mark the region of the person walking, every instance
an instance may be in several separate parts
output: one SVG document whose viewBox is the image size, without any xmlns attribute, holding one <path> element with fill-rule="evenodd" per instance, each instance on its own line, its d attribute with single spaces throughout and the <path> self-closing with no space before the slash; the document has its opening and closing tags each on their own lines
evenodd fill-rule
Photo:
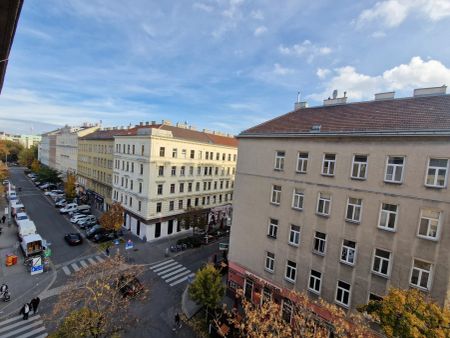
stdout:
<svg viewBox="0 0 450 338">
<path fill-rule="evenodd" d="M 40 302 L 40 298 L 38 297 L 34 298 L 33 298 L 30 303 L 31 309 L 33 310 L 33 314 L 36 314 L 38 311 L 38 307 Z"/>
<path fill-rule="evenodd" d="M 1 219 L 2 223 L 4 224 L 6 220 L 6 216 L 4 214 Z"/>
<path fill-rule="evenodd" d="M 21 309 L 19 313 L 19 315 L 23 314 L 23 320 L 28 320 L 28 318 L 30 310 L 30 305 L 27 303 L 25 303 Z"/>
<path fill-rule="evenodd" d="M 110 250 L 108 245 L 105 250 L 106 257 L 107 255 L 109 258 L 110 254 Z"/>
<path fill-rule="evenodd" d="M 173 328 L 173 331 L 177 331 L 176 330 L 181 328 L 182 326 L 180 317 L 178 311 L 175 315 L 174 320 L 175 324 Z"/>
</svg>

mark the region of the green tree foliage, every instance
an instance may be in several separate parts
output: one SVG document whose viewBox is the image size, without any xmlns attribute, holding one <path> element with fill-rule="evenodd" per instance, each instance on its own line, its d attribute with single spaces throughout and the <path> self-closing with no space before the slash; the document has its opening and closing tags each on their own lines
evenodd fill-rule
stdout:
<svg viewBox="0 0 450 338">
<path fill-rule="evenodd" d="M 62 181 L 61 180 L 57 171 L 51 168 L 44 166 L 40 166 L 38 173 L 38 180 L 42 182 L 58 183 Z"/>
<path fill-rule="evenodd" d="M 67 173 L 67 179 L 64 185 L 65 194 L 67 199 L 71 200 L 75 198 L 77 194 L 76 189 L 76 179 L 75 175 L 71 174 L 72 173 Z"/>
<path fill-rule="evenodd" d="M 33 161 L 31 165 L 31 169 L 34 173 L 38 173 L 39 172 L 41 167 L 40 162 L 36 159 L 34 160 Z"/>
<path fill-rule="evenodd" d="M 112 204 L 111 208 L 109 210 L 102 214 L 99 221 L 103 228 L 115 231 L 119 231 L 121 228 L 124 222 L 124 209 L 121 204 L 116 202 Z"/>
<path fill-rule="evenodd" d="M 224 296 L 225 288 L 222 282 L 222 278 L 220 273 L 212 264 L 208 264 L 196 273 L 195 278 L 193 282 L 190 286 L 188 291 L 191 298 L 200 305 L 205 306 L 207 310 L 215 309 L 223 297 Z"/>
<path fill-rule="evenodd" d="M 372 315 L 375 320 L 379 322 L 386 336 L 391 337 L 404 337 L 417 338 L 421 337 L 438 338 L 446 338 L 450 337 L 450 309 L 441 307 L 429 299 L 420 291 L 416 289 L 402 290 L 404 289 L 391 288 L 386 296 L 380 301 L 370 301 L 368 305 L 361 307 L 362 310 Z"/>
<path fill-rule="evenodd" d="M 207 223 L 206 213 L 205 212 L 202 208 L 188 207 L 183 214 L 178 217 L 178 222 L 186 229 L 194 228 L 194 230 L 202 229 L 206 229 Z"/>
<path fill-rule="evenodd" d="M 35 152 L 33 148 L 28 148 L 30 149 L 25 148 L 21 150 L 18 155 L 19 164 L 26 167 L 31 168 L 31 166 L 34 160 L 37 160 L 37 157 L 35 156 Z"/>
<path fill-rule="evenodd" d="M 8 162 L 15 162 L 18 160 L 18 156 L 23 147 L 22 145 L 16 142 L 11 141 L 7 140 L 1 140 L 0 143 L 0 159 L 4 162 L 7 154 L 8 156 Z"/>
</svg>

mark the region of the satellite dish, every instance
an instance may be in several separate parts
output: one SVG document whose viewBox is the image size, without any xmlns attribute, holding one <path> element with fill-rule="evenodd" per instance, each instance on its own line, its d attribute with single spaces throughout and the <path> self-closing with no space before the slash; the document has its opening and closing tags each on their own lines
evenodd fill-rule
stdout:
<svg viewBox="0 0 450 338">
<path fill-rule="evenodd" d="M 333 92 L 333 99 L 336 99 L 338 94 L 338 91 L 335 89 Z"/>
</svg>

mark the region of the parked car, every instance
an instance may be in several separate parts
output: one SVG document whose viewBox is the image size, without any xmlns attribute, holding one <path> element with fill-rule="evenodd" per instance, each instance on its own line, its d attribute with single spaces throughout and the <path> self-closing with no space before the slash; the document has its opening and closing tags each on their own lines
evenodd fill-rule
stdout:
<svg viewBox="0 0 450 338">
<path fill-rule="evenodd" d="M 81 214 L 75 214 L 70 218 L 70 222 L 76 224 L 79 222 L 77 221 L 81 221 L 85 219 L 86 219 L 87 215 Z"/>
<path fill-rule="evenodd" d="M 69 203 L 64 206 L 64 207 L 60 209 L 60 213 L 63 214 L 65 214 L 77 211 L 78 205 L 75 203 Z"/>
<path fill-rule="evenodd" d="M 51 183 L 46 182 L 41 184 L 38 186 L 41 190 L 42 190 L 46 189 L 49 185 Z"/>
<path fill-rule="evenodd" d="M 57 201 L 65 198 L 65 194 L 63 193 L 59 194 L 53 194 L 49 196 L 56 202 Z"/>
<path fill-rule="evenodd" d="M 112 231 L 110 231 L 102 228 L 100 229 L 104 231 L 100 231 L 94 235 L 91 239 L 93 242 L 98 243 L 104 242 L 116 239 L 117 237 L 117 235 Z"/>
<path fill-rule="evenodd" d="M 69 233 L 64 236 L 65 241 L 70 245 L 78 245 L 82 243 L 82 238 L 81 234 L 77 233 Z"/>
<path fill-rule="evenodd" d="M 86 238 L 89 239 L 93 238 L 95 235 L 106 231 L 101 225 L 97 224 L 87 229 L 86 230 Z"/>
<path fill-rule="evenodd" d="M 64 194 L 64 191 L 57 189 L 52 189 L 54 190 L 46 191 L 44 194 L 44 195 L 49 196 L 59 194 Z"/>
<path fill-rule="evenodd" d="M 58 208 L 62 208 L 66 206 L 67 202 L 67 200 L 63 198 L 64 199 L 61 199 L 56 202 L 55 203 L 55 207 Z"/>
<path fill-rule="evenodd" d="M 76 222 L 74 223 L 80 226 L 80 228 L 85 228 L 90 227 L 96 224 L 97 224 L 97 218 L 93 215 L 86 215 L 86 217 L 80 219 Z"/>
<path fill-rule="evenodd" d="M 41 182 L 37 180 L 36 181 L 35 179 L 34 184 L 37 186 L 41 185 Z"/>
<path fill-rule="evenodd" d="M 77 212 L 82 213 L 86 213 L 86 214 L 90 213 L 91 209 L 89 205 L 79 205 L 77 208 Z"/>
<path fill-rule="evenodd" d="M 117 282 L 117 288 L 124 298 L 127 297 L 133 297 L 137 295 L 144 290 L 144 288 L 142 284 L 136 276 L 131 274 L 125 274 L 121 276 Z"/>
<path fill-rule="evenodd" d="M 10 183 L 9 180 L 5 179 L 4 181 L 3 179 L 3 185 L 8 185 Z"/>
</svg>

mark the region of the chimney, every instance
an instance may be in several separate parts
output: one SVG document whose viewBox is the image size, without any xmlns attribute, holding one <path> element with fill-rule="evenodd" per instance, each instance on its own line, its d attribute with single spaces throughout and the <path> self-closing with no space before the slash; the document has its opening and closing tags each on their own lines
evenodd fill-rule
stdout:
<svg viewBox="0 0 450 338">
<path fill-rule="evenodd" d="M 444 85 L 440 87 L 434 87 L 422 88 L 414 89 L 414 93 L 413 96 L 416 97 L 426 96 L 441 95 L 445 95 L 447 86 L 445 85 Z"/>
<path fill-rule="evenodd" d="M 164 125 L 171 126 L 171 121 L 169 120 L 162 120 L 162 124 Z"/>
<path fill-rule="evenodd" d="M 346 104 L 347 100 L 346 92 L 344 92 L 344 96 L 339 98 L 338 96 L 338 92 L 339 91 L 335 90 L 333 92 L 333 98 L 329 98 L 323 101 L 323 105 L 325 106 L 338 105 L 342 104 Z"/>
<path fill-rule="evenodd" d="M 395 91 L 391 91 L 393 92 L 389 92 L 377 93 L 375 95 L 375 101 L 384 100 L 394 99 L 395 95 Z"/>
<path fill-rule="evenodd" d="M 140 121 L 139 126 L 143 126 L 143 122 L 141 122 Z"/>
<path fill-rule="evenodd" d="M 151 121 L 151 124 L 154 125 L 156 124 L 156 121 Z"/>
<path fill-rule="evenodd" d="M 147 122 L 146 120 L 145 125 L 148 126 L 149 124 L 148 120 Z"/>
<path fill-rule="evenodd" d="M 295 111 L 296 110 L 304 108 L 307 108 L 308 106 L 308 102 L 304 101 L 300 102 L 295 102 L 294 107 Z"/>
</svg>

